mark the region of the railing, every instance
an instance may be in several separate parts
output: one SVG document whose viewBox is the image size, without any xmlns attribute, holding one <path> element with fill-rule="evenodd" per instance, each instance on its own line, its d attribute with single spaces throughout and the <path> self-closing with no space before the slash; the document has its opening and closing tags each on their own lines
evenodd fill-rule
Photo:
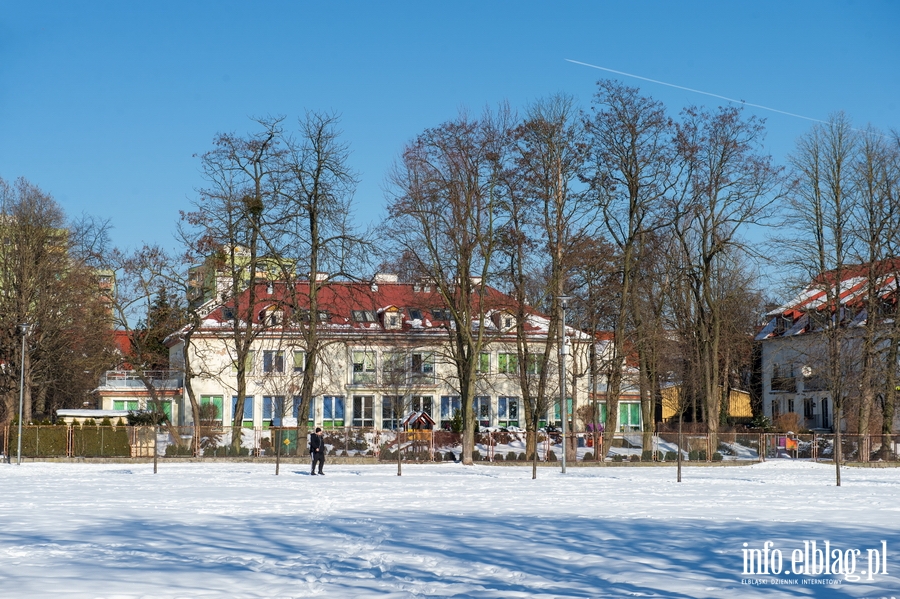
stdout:
<svg viewBox="0 0 900 599">
<path fill-rule="evenodd" d="M 78 457 L 93 458 L 148 458 L 156 454 L 161 457 L 224 457 L 267 458 L 275 456 L 300 457 L 308 455 L 308 439 L 299 437 L 299 428 L 241 428 L 210 424 L 196 427 L 142 427 L 87 425 L 47 425 L 23 427 L 22 456 L 28 458 Z M 780 459 L 833 461 L 835 438 L 834 434 L 720 433 L 714 437 L 703 433 L 615 433 L 610 447 L 595 452 L 602 444 L 602 434 L 574 433 L 568 436 L 568 461 L 573 462 L 675 462 L 680 449 L 683 462 L 751 462 Z M 359 427 L 343 427 L 323 431 L 328 457 L 359 458 L 388 462 L 398 460 L 409 462 L 458 461 L 462 451 L 462 434 L 440 430 L 393 431 Z M 535 451 L 540 462 L 552 462 L 560 459 L 563 441 L 559 434 L 491 431 L 475 434 L 475 461 L 524 463 L 531 460 Z M 900 435 L 842 435 L 842 462 L 897 461 L 900 453 Z M 0 430 L 0 449 L 9 460 L 17 452 L 17 426 L 11 425 Z"/>
<path fill-rule="evenodd" d="M 136 371 L 115 370 L 113 371 L 107 371 L 101 379 L 101 387 L 118 388 L 143 388 L 144 384 Z M 177 370 L 158 370 L 154 371 L 144 371 L 145 378 L 149 379 L 156 388 L 161 389 L 176 389 L 182 387 L 182 373 Z"/>
</svg>

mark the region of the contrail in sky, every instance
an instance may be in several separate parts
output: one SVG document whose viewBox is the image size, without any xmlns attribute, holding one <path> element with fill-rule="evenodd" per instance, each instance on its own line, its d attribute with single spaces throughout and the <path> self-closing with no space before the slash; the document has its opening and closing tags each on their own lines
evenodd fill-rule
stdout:
<svg viewBox="0 0 900 599">
<path fill-rule="evenodd" d="M 677 85 L 656 80 L 603 67 L 579 61 L 568 59 L 564 60 L 576 64 L 634 78 L 679 89 L 709 96 L 727 101 L 774 112 L 810 121 L 827 124 L 827 121 L 808 117 L 776 109 L 756 104 L 749 103 L 742 100 L 735 99 L 703 91 Z"/>
</svg>

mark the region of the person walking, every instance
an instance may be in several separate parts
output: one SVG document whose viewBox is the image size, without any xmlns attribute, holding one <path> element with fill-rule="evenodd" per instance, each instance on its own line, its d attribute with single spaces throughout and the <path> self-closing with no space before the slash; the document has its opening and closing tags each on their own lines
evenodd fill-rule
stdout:
<svg viewBox="0 0 900 599">
<path fill-rule="evenodd" d="M 309 449 L 310 447 L 311 463 L 311 475 L 317 475 L 316 466 L 318 462 L 318 475 L 324 475 L 323 469 L 325 454 L 325 447 L 322 430 L 320 427 L 316 427 L 315 432 L 311 435 Z"/>
</svg>

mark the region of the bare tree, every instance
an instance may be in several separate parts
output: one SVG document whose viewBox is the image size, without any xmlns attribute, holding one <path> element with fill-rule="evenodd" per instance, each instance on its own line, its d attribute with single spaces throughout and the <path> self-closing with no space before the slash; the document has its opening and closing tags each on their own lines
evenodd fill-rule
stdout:
<svg viewBox="0 0 900 599">
<path fill-rule="evenodd" d="M 503 259 L 497 276 L 508 281 L 515 299 L 518 376 L 524 402 L 527 436 L 526 453 L 533 459 L 533 476 L 536 476 L 536 435 L 540 415 L 545 413 L 554 400 L 548 389 L 552 364 L 562 364 L 556 359 L 562 310 L 561 297 L 566 296 L 573 266 L 572 252 L 594 225 L 596 207 L 586 199 L 579 181 L 584 161 L 583 133 L 573 99 L 567 96 L 557 95 L 534 103 L 529 109 L 524 122 L 515 129 L 516 149 L 511 167 L 504 172 L 504 183 L 508 188 L 504 214 L 506 221 L 500 232 L 499 256 Z M 533 339 L 529 331 L 530 306 L 538 306 L 551 314 L 545 338 Z M 561 406 L 561 418 L 568 418 L 567 406 Z M 574 460 L 574 445 L 570 443 L 567 452 Z"/>
<path fill-rule="evenodd" d="M 391 199 L 385 229 L 397 253 L 407 251 L 416 258 L 418 271 L 426 274 L 425 283 L 434 287 L 450 313 L 452 325 L 447 328 L 450 354 L 458 379 L 464 423 L 462 462 L 472 464 L 476 424 L 473 409 L 479 356 L 490 336 L 486 322 L 490 307 L 488 286 L 492 272 L 502 188 L 501 177 L 509 149 L 510 129 L 508 114 L 502 109 L 497 115 L 487 112 L 478 120 L 465 115 L 423 133 L 407 146 L 390 176 Z"/>
<path fill-rule="evenodd" d="M 645 236 L 666 223 L 663 207 L 674 184 L 673 167 L 675 159 L 672 143 L 673 125 L 661 103 L 640 95 L 638 90 L 610 80 L 599 81 L 594 103 L 594 114 L 584 122 L 589 132 L 592 162 L 589 180 L 594 198 L 601 210 L 609 238 L 621 260 L 618 303 L 611 309 L 614 316 L 606 395 L 607 423 L 604 433 L 604 447 L 610 447 L 613 435 L 618 427 L 618 406 L 622 383 L 622 372 L 625 361 L 625 342 L 632 324 L 633 298 Z"/>
<path fill-rule="evenodd" d="M 191 243 L 201 254 L 214 257 L 208 266 L 221 276 L 222 284 L 215 283 L 214 292 L 219 303 L 229 303 L 231 316 L 228 348 L 236 371 L 235 406 L 232 425 L 231 449 L 235 454 L 240 451 L 242 418 L 247 390 L 248 358 L 251 354 L 254 342 L 263 329 L 256 317 L 257 299 L 255 282 L 260 275 L 265 249 L 265 235 L 272 225 L 283 178 L 281 159 L 283 150 L 277 142 L 281 132 L 281 119 L 258 120 L 261 131 L 245 137 L 222 133 L 214 140 L 214 149 L 202 155 L 201 164 L 208 186 L 200 191 L 194 204 L 195 210 L 182 216 L 194 231 Z M 237 301 L 246 290 L 247 297 Z"/>
<path fill-rule="evenodd" d="M 294 336 L 302 340 L 305 361 L 298 393 L 300 414 L 306 414 L 313 398 L 317 375 L 322 367 L 321 356 L 327 345 L 321 334 L 323 319 L 319 316 L 327 313 L 327 306 L 320 303 L 322 288 L 335 280 L 358 278 L 357 273 L 368 270 L 368 258 L 373 252 L 366 235 L 355 230 L 351 224 L 353 195 L 358 177 L 349 165 L 350 147 L 341 140 L 338 115 L 308 111 L 300 121 L 296 135 L 278 131 L 276 139 L 284 150 L 278 157 L 277 170 L 283 174 L 276 196 L 277 208 L 271 228 L 263 232 L 262 238 L 271 256 L 276 257 L 279 267 L 277 279 L 288 282 L 284 299 L 294 316 L 291 322 Z M 300 436 L 305 438 L 308 432 L 306 418 L 299 420 Z M 307 279 L 297 284 L 298 277 Z"/>
<path fill-rule="evenodd" d="M 720 357 L 724 319 L 722 297 L 728 293 L 726 276 L 735 254 L 748 251 L 743 237 L 750 225 L 766 223 L 781 195 L 781 173 L 768 156 L 760 154 L 764 125 L 754 117 L 744 120 L 739 109 L 721 108 L 713 113 L 689 107 L 683 113 L 683 120 L 678 126 L 677 148 L 683 171 L 679 193 L 672 206 L 675 217 L 673 231 L 679 244 L 690 295 L 690 316 L 693 320 L 699 370 L 698 374 L 705 418 L 713 447 L 717 447 L 717 434 L 720 424 L 722 400 Z"/>
<path fill-rule="evenodd" d="M 824 320 L 820 328 L 825 348 L 820 360 L 811 369 L 822 372 L 832 399 L 835 439 L 833 454 L 835 466 L 836 485 L 841 486 L 842 441 L 841 432 L 845 403 L 850 391 L 850 378 L 847 370 L 848 342 L 847 328 L 841 325 L 842 317 L 841 308 L 842 282 L 849 264 L 851 236 L 848 229 L 853 202 L 851 191 L 852 164 L 859 140 L 846 115 L 837 114 L 827 124 L 817 125 L 799 140 L 797 148 L 791 157 L 792 173 L 795 183 L 789 202 L 789 222 L 795 235 L 791 240 L 783 240 L 794 257 L 792 264 L 803 272 L 823 296 L 820 307 Z"/>
</svg>

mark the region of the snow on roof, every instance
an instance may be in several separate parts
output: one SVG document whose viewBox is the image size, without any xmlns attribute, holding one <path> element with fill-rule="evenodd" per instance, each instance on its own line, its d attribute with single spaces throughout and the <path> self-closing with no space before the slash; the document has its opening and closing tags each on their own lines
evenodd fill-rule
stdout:
<svg viewBox="0 0 900 599">
<path fill-rule="evenodd" d="M 128 410 L 112 410 L 90 409 L 60 409 L 56 412 L 58 417 L 90 418 L 117 417 L 126 417 L 130 414 Z"/>
</svg>

